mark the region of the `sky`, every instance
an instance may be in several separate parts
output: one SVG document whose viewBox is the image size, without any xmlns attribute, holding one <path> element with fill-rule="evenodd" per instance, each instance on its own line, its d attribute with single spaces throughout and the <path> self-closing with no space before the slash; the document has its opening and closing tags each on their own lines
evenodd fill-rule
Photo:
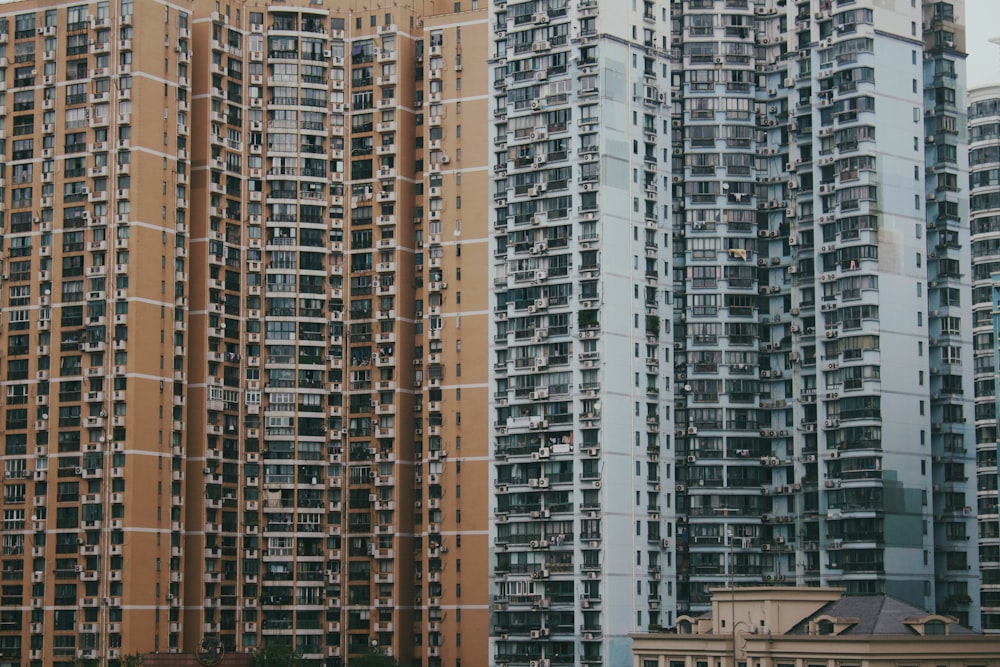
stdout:
<svg viewBox="0 0 1000 667">
<path fill-rule="evenodd" d="M 1000 0 L 966 0 L 966 13 L 967 41 L 966 48 L 968 53 L 967 72 L 968 88 L 972 88 L 985 85 L 1000 85 L 1000 46 L 989 43 L 989 38 L 1000 37 Z"/>
</svg>

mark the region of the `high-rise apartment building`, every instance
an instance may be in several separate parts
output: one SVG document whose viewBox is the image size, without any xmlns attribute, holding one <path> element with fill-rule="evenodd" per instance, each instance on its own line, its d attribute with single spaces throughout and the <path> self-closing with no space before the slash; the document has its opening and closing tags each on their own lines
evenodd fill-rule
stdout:
<svg viewBox="0 0 1000 667">
<path fill-rule="evenodd" d="M 487 561 L 487 326 L 487 190 L 486 2 L 159 3 L 148 0 L 66 4 L 26 1 L 5 5 L 0 13 L 0 138 L 4 459 L 4 534 L 0 665 L 56 665 L 141 651 L 249 650 L 288 642 L 312 664 L 334 665 L 374 647 L 407 664 L 485 664 Z"/>
<path fill-rule="evenodd" d="M 725 584 L 841 585 L 853 594 L 889 594 L 979 625 L 972 435 L 985 447 L 993 442 L 986 397 L 973 408 L 973 334 L 989 334 L 969 286 L 992 270 L 970 262 L 966 175 L 962 3 L 858 0 L 635 0 L 437 0 L 191 3 L 21 0 L 0 6 L 0 367 L 3 452 L 0 665 L 48 665 L 141 652 L 243 651 L 288 642 L 312 664 L 336 665 L 375 646 L 405 664 L 614 665 L 630 661 L 630 632 L 674 625 L 678 614 L 710 609 L 709 587 Z M 988 197 L 977 210 L 977 233 L 988 231 Z"/>
<path fill-rule="evenodd" d="M 971 266 L 968 188 L 968 140 L 965 106 L 965 2 L 924 2 L 921 17 L 924 65 L 923 78 L 927 251 L 927 299 L 930 375 L 931 457 L 935 562 L 934 606 L 924 606 L 959 618 L 965 624 L 982 628 L 977 589 L 980 581 L 979 552 L 975 545 L 977 487 L 970 482 L 976 465 L 975 424 L 979 414 L 974 395 L 974 321 L 970 306 L 974 300 L 971 290 L 977 278 Z"/>
<path fill-rule="evenodd" d="M 70 6 L 47 3 L 6 4 L 0 13 L 0 157 L 2 164 L 2 282 L 3 488 L 3 581 L 0 590 L 0 664 L 71 664 L 77 657 L 117 659 L 119 651 L 169 649 L 169 625 L 180 620 L 171 598 L 180 598 L 182 529 L 184 507 L 183 364 L 174 373 L 175 357 L 185 364 L 187 309 L 176 306 L 189 296 L 189 209 L 186 192 L 190 158 L 189 64 L 191 16 L 157 4 L 96 2 Z M 181 339 L 179 355 L 174 354 L 174 337 Z"/>
<path fill-rule="evenodd" d="M 683 610 L 704 610 L 712 584 L 770 582 L 844 586 L 849 594 L 887 594 L 979 624 L 972 596 L 979 573 L 974 537 L 974 488 L 965 481 L 973 465 L 970 289 L 965 209 L 959 187 L 965 176 L 964 125 L 959 105 L 964 96 L 963 5 L 938 2 L 692 2 L 672 3 L 673 102 L 673 262 L 675 417 L 676 507 L 684 522 L 679 528 L 678 605 Z"/>
<path fill-rule="evenodd" d="M 685 13 L 683 106 L 676 104 L 684 139 L 683 206 L 675 215 L 689 251 L 677 256 L 678 286 L 687 292 L 687 359 L 678 361 L 691 387 L 684 433 L 698 433 L 681 446 L 691 463 L 683 470 L 689 506 L 690 582 L 748 577 L 811 584 L 839 583 L 853 593 L 888 593 L 977 622 L 970 595 L 977 573 L 977 557 L 971 541 L 973 494 L 965 479 L 970 465 L 971 321 L 961 304 L 968 303 L 967 229 L 957 185 L 964 175 L 962 120 L 957 105 L 963 96 L 963 29 L 949 3 L 899 3 L 894 10 L 872 3 L 817 3 L 750 7 L 744 17 L 722 15 L 710 32 L 698 25 L 714 25 L 690 2 Z M 743 440 L 710 436 L 734 415 L 750 414 Z M 719 367 L 727 377 L 747 371 L 756 391 L 741 393 L 736 379 L 701 376 Z M 755 314 L 730 309 L 747 290 L 758 297 Z M 719 167 L 726 168 L 716 199 L 700 196 L 700 189 L 713 190 Z M 735 316 L 751 316 L 751 337 L 740 337 Z M 749 263 L 749 283 L 726 280 Z M 692 606 L 705 594 L 702 585 L 688 586 Z M 729 535 L 729 571 L 722 574 L 723 557 Z M 718 270 L 710 259 L 712 250 L 724 254 Z M 909 119 L 907 124 L 882 122 L 887 117 Z M 727 37 L 714 50 L 720 28 Z"/>
<path fill-rule="evenodd" d="M 615 665 L 629 662 L 629 631 L 671 621 L 674 597 L 669 525 L 674 509 L 665 493 L 671 396 L 668 379 L 670 235 L 663 216 L 669 211 L 670 126 L 667 4 L 548 1 L 496 2 L 491 6 L 494 162 L 492 188 L 493 448 L 493 660 L 506 665 Z"/>
<path fill-rule="evenodd" d="M 1000 241 L 1000 183 L 997 176 L 1000 165 L 1000 86 L 991 86 L 970 90 L 968 112 L 970 221 L 972 240 L 974 345 L 975 349 L 976 448 L 980 562 L 982 578 L 979 599 L 982 610 L 982 628 L 988 632 L 1000 632 L 1000 523 L 998 519 L 997 472 L 997 390 L 997 334 L 1000 329 L 1000 264 L 996 257 Z"/>
<path fill-rule="evenodd" d="M 707 610 L 714 586 L 771 583 L 844 586 L 849 594 L 890 594 L 978 625 L 978 565 L 972 484 L 972 328 L 967 216 L 959 185 L 965 177 L 963 4 L 934 2 L 686 0 L 672 3 L 494 2 L 494 288 L 494 478 L 493 655 L 498 665 L 616 664 L 625 633 L 673 623 L 677 614 Z"/>
</svg>

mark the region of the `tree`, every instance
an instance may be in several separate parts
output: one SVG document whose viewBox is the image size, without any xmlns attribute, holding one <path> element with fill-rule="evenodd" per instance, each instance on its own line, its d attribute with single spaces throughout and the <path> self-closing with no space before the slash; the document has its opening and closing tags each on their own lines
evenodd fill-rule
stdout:
<svg viewBox="0 0 1000 667">
<path fill-rule="evenodd" d="M 254 667 L 298 667 L 302 664 L 301 657 L 295 652 L 291 646 L 279 644 L 276 644 L 263 647 L 254 652 Z"/>
<path fill-rule="evenodd" d="M 122 655 L 117 661 L 112 660 L 107 664 L 116 665 L 120 665 L 120 667 L 141 667 L 143 663 L 143 655 L 140 651 L 135 653 Z M 102 663 L 101 659 L 97 658 L 76 658 L 73 663 L 74 667 L 101 667 Z"/>
<path fill-rule="evenodd" d="M 398 663 L 389 656 L 376 649 L 358 657 L 350 659 L 347 663 L 348 667 L 398 667 Z"/>
<path fill-rule="evenodd" d="M 143 663 L 143 655 L 139 651 L 131 654 L 122 655 L 120 659 L 121 667 L 141 667 Z"/>
</svg>

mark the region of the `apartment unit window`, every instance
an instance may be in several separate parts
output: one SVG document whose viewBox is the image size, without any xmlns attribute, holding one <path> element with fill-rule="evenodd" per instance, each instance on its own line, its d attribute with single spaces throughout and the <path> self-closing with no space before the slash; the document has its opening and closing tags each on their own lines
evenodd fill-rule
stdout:
<svg viewBox="0 0 1000 667">
<path fill-rule="evenodd" d="M 947 2 L 937 2 L 933 4 L 933 15 L 936 20 L 947 21 L 951 22 L 955 20 L 954 11 L 954 4 Z"/>
<path fill-rule="evenodd" d="M 938 105 L 954 106 L 956 101 L 956 93 L 955 89 L 944 87 L 944 86 L 935 88 L 935 103 Z"/>
<path fill-rule="evenodd" d="M 19 116 L 14 118 L 13 127 L 13 136 L 20 136 L 34 133 L 34 116 L 30 115 L 25 116 Z"/>
<path fill-rule="evenodd" d="M 8 405 L 22 405 L 27 403 L 28 397 L 28 389 L 27 385 L 8 385 L 6 394 Z M 5 453 L 9 455 L 20 454 L 25 454 L 26 442 L 23 436 L 15 436 L 7 436 Z M 27 341 L 24 343 L 26 348 Z"/>
<path fill-rule="evenodd" d="M 714 345 L 718 343 L 718 338 L 721 331 L 721 324 L 717 323 L 694 323 L 688 326 L 695 345 Z"/>
<path fill-rule="evenodd" d="M 66 86 L 66 104 L 69 105 L 81 104 L 86 102 L 87 98 L 86 83 L 78 83 L 76 84 L 71 84 Z M 67 144 L 69 138 L 67 136 Z"/>
<path fill-rule="evenodd" d="M 32 194 L 33 190 L 30 186 L 26 188 L 15 188 L 12 192 L 12 208 L 29 208 L 32 204 Z M 28 240 L 28 244 L 30 247 L 30 240 Z M 13 239 L 12 241 L 12 249 L 13 247 Z"/>
<path fill-rule="evenodd" d="M 29 14 L 22 14 L 15 17 L 15 39 L 21 39 L 35 36 L 36 19 L 34 12 Z"/>
<path fill-rule="evenodd" d="M 71 281 L 63 283 L 62 294 L 62 298 L 64 302 L 74 302 L 83 300 L 83 281 Z"/>
<path fill-rule="evenodd" d="M 689 306 L 693 316 L 713 316 L 717 314 L 718 308 L 718 295 L 712 294 L 694 294 L 689 296 Z"/>
<path fill-rule="evenodd" d="M 4 510 L 3 521 L 3 527 L 5 532 L 23 530 L 24 528 L 24 523 L 25 511 L 22 509 L 14 509 L 10 510 Z"/>
<path fill-rule="evenodd" d="M 28 329 L 30 322 L 30 310 L 24 309 L 26 310 L 15 310 L 9 312 L 10 330 L 24 330 Z M 19 379 L 15 378 L 9 377 L 9 379 Z"/>
<path fill-rule="evenodd" d="M 749 146 L 753 133 L 753 128 L 743 125 L 730 125 L 726 127 L 726 135 L 725 139 L 728 147 L 742 147 Z"/>
<path fill-rule="evenodd" d="M 692 259 L 707 260 L 712 260 L 716 259 L 718 251 L 718 239 L 714 238 L 693 238 L 688 241 L 688 247 L 692 252 Z"/>
<path fill-rule="evenodd" d="M 716 126 L 706 125 L 700 125 L 696 126 L 690 126 L 686 128 L 687 132 L 687 137 L 691 142 L 692 146 L 713 146 L 715 141 L 717 130 Z"/>
<path fill-rule="evenodd" d="M 14 85 L 16 87 L 26 87 L 35 85 L 35 77 L 36 69 L 31 66 L 15 68 Z"/>
<path fill-rule="evenodd" d="M 33 139 L 27 139 L 15 140 L 13 143 L 13 152 L 12 156 L 13 160 L 22 160 L 31 159 L 34 157 L 33 148 Z"/>
<path fill-rule="evenodd" d="M 34 101 L 35 97 L 33 90 L 15 92 L 13 98 L 13 109 L 15 112 L 31 110 L 34 109 L 35 105 Z"/>
<path fill-rule="evenodd" d="M 352 64 L 359 64 L 372 62 L 374 53 L 374 46 L 372 41 L 366 41 L 352 44 L 351 53 L 351 60 Z"/>
<path fill-rule="evenodd" d="M 714 23 L 715 15 L 711 14 L 693 14 L 688 17 L 689 21 L 689 31 L 692 36 L 698 35 L 711 36 L 714 30 Z M 650 5 L 647 4 L 647 8 L 651 10 Z"/>
<path fill-rule="evenodd" d="M 61 357 L 60 363 L 60 376 L 69 376 L 80 375 L 81 371 L 81 356 L 79 355 Z"/>
<path fill-rule="evenodd" d="M 67 8 L 67 31 L 73 31 L 82 30 L 88 28 L 87 17 L 87 5 L 79 5 Z"/>
<path fill-rule="evenodd" d="M 59 408 L 59 427 L 71 427 L 80 425 L 80 406 L 65 406 Z"/>
<path fill-rule="evenodd" d="M 12 307 L 28 306 L 30 301 L 30 286 L 11 286 L 9 289 L 9 300 L 8 305 Z"/>
<path fill-rule="evenodd" d="M 7 430 L 15 430 L 27 428 L 28 422 L 28 414 L 26 409 L 8 409 L 5 416 L 5 426 Z"/>
<path fill-rule="evenodd" d="M 692 279 L 692 288 L 713 288 L 717 286 L 719 270 L 717 266 L 697 266 L 688 268 L 689 277 Z"/>
<path fill-rule="evenodd" d="M 76 56 L 86 54 L 88 50 L 88 34 L 84 33 L 70 35 L 67 37 L 66 56 Z M 78 75 L 71 78 L 80 78 Z M 87 66 L 84 61 L 84 68 Z M 78 68 L 73 67 L 74 71 Z"/>
</svg>

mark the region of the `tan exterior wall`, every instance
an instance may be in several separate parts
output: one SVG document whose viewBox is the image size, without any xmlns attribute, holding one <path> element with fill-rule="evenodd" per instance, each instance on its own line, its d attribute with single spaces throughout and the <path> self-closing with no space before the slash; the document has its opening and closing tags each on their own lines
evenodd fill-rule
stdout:
<svg viewBox="0 0 1000 667">
<path fill-rule="evenodd" d="M 424 184 L 428 214 L 423 229 L 424 276 L 425 377 L 439 377 L 440 389 L 425 390 L 424 512 L 429 584 L 426 592 L 427 620 L 422 630 L 427 646 L 439 645 L 441 664 L 485 664 L 488 658 L 486 641 L 489 620 L 487 568 L 491 558 L 488 531 L 489 446 L 487 426 L 489 422 L 488 356 L 484 352 L 489 346 L 488 266 L 490 237 L 488 199 L 489 167 L 488 136 L 483 123 L 488 114 L 486 63 L 487 53 L 487 18 L 485 9 L 425 19 L 424 92 Z M 440 342 L 429 338 L 440 319 Z"/>
<path fill-rule="evenodd" d="M 45 38 L 55 37 L 57 68 L 50 83 L 35 82 L 33 188 L 41 188 L 41 99 L 52 87 L 55 130 L 52 215 L 32 203 L 30 270 L 10 282 L 31 287 L 25 428 L 5 429 L 25 436 L 25 453 L 8 446 L 6 482 L 27 475 L 25 494 L 5 496 L 3 506 L 46 507 L 49 516 L 36 533 L 28 511 L 21 554 L 13 545 L 3 553 L 5 580 L 0 664 L 56 664 L 82 657 L 111 658 L 138 651 L 197 653 L 204 637 L 218 638 L 231 653 L 291 639 L 312 664 L 334 664 L 375 644 L 404 664 L 485 663 L 487 622 L 487 400 L 486 209 L 485 7 L 469 12 L 472 3 L 380 2 L 308 4 L 189 4 L 182 22 L 177 5 L 138 0 L 128 20 L 112 5 L 107 23 L 87 24 L 88 42 L 108 29 L 109 103 L 107 144 L 82 153 L 88 174 L 64 175 L 66 7 L 58 6 L 53 34 L 32 33 L 40 66 Z M 105 305 L 104 358 L 90 372 L 86 351 L 78 379 L 95 400 L 82 402 L 81 420 L 94 415 L 94 429 L 80 428 L 80 453 L 57 445 L 58 409 L 81 401 L 58 394 L 62 257 L 83 255 L 87 283 L 107 266 L 104 294 L 83 300 Z M 275 35 L 323 41 L 321 58 L 295 58 L 298 67 L 320 63 L 325 86 L 320 151 L 296 149 L 287 165 L 324 164 L 324 178 L 280 171 L 268 138 L 275 131 L 276 87 L 310 88 L 300 80 L 282 81 L 275 67 L 288 61 L 266 41 Z M 442 278 L 431 282 L 427 36 L 432 25 L 448 34 L 443 149 L 455 162 L 443 167 Z M 15 71 L 15 16 L 33 11 L 41 28 L 49 2 L 18 2 L 2 7 L 12 29 L 0 41 L 7 59 L 0 112 L 6 139 L 4 273 L 10 268 L 11 220 L 13 146 Z M 106 173 L 107 211 L 99 199 L 82 203 L 98 223 L 82 222 L 85 249 L 63 248 L 62 183 L 79 180 L 95 191 Z M 103 506 L 102 524 L 80 529 L 82 544 L 65 553 L 53 528 L 59 508 L 83 510 L 90 499 Z M 435 449 L 449 451 L 441 460 L 429 448 L 428 380 L 431 363 L 441 365 L 444 416 Z M 294 272 L 293 317 L 275 313 L 267 275 Z M 320 245 L 295 243 L 300 266 L 282 271 L 274 259 L 287 248 L 278 230 L 321 234 Z M 374 43 L 371 82 L 352 83 L 352 45 Z M 371 129 L 352 128 L 352 95 L 364 87 L 374 94 Z M 100 469 L 83 463 L 80 474 L 57 475 L 58 462 L 84 456 L 83 445 L 105 452 Z M 440 359 L 429 354 L 432 290 L 443 295 Z M 268 322 L 292 322 L 290 363 L 281 362 Z M 353 175 L 358 141 L 371 137 L 372 177 Z M 55 586 L 76 581 L 76 616 L 68 623 Z M 10 302 L 4 275 L 2 347 L 22 330 L 6 326 L 20 302 Z M 51 285 L 52 321 L 39 326 L 42 280 Z M 47 464 L 35 460 L 35 438 L 50 427 Z M 51 263 L 38 250 L 44 221 L 52 230 Z M 57 498 L 57 484 L 73 479 L 80 493 Z M 32 590 L 32 562 L 39 572 L 61 569 Z M 296 217 L 285 225 L 273 204 L 295 206 Z M 127 57 L 131 53 L 131 88 L 118 92 Z M 304 252 L 321 256 L 322 269 L 303 268 Z M 428 467 L 439 464 L 440 495 L 432 491 Z M 282 30 L 275 17 L 296 16 L 296 30 Z M 274 195 L 280 187 L 299 190 L 292 203 Z M 303 290 L 299 281 L 319 276 L 320 291 Z M 372 220 L 358 223 L 355 210 L 371 204 Z M 102 72 L 78 80 L 95 93 Z M 304 314 L 303 298 L 319 302 L 316 316 Z M 47 356 L 50 392 L 37 374 Z M 426 557 L 431 540 L 452 548 Z M 364 291 L 371 311 L 351 310 Z M 132 127 L 127 144 L 117 144 L 119 127 Z M 278 430 L 270 420 L 288 414 L 290 427 Z M 93 69 L 104 48 L 85 56 Z M 322 220 L 302 220 L 311 205 Z M 450 125 L 464 119 L 464 140 Z M 344 69 L 343 86 L 333 84 L 336 69 Z M 367 269 L 352 263 L 371 252 Z M 371 231 L 370 246 L 353 233 Z M 343 42 L 342 57 L 326 54 Z M 86 127 L 88 144 L 100 128 Z M 300 115 L 317 107 L 293 105 Z"/>
</svg>

